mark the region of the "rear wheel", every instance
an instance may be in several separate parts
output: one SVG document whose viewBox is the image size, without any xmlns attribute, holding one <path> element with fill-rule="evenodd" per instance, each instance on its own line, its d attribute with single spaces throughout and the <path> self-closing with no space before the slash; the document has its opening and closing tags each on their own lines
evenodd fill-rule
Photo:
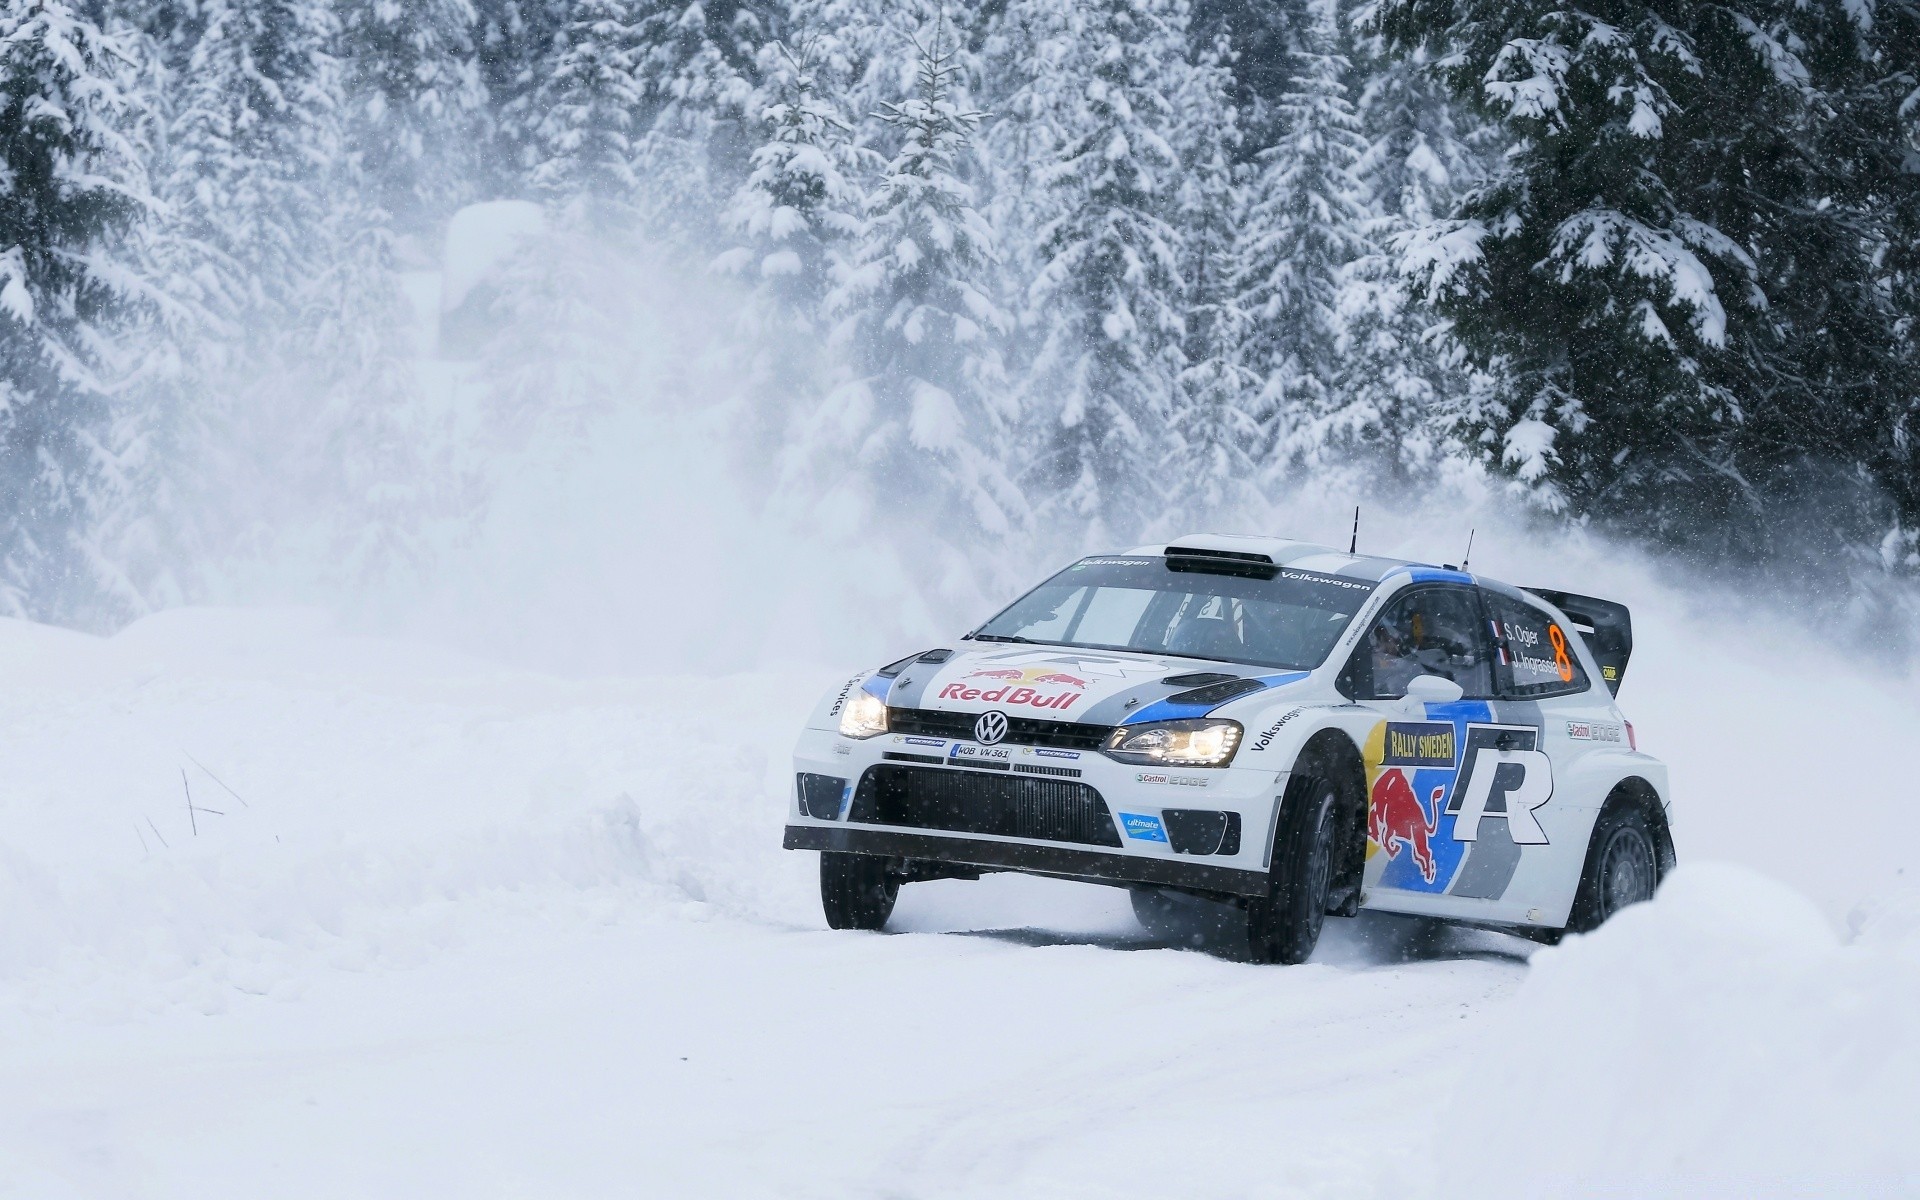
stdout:
<svg viewBox="0 0 1920 1200">
<path fill-rule="evenodd" d="M 1655 832 L 1645 813 L 1634 803 L 1615 803 L 1608 806 L 1596 823 L 1579 887 L 1567 927 L 1570 932 L 1587 932 L 1598 926 L 1624 908 L 1652 898 L 1660 880 L 1660 856 Z"/>
<path fill-rule="evenodd" d="M 1308 960 L 1316 944 L 1329 906 L 1338 820 L 1338 793 L 1333 781 L 1320 776 L 1296 774 L 1289 779 L 1273 844 L 1269 894 L 1247 901 L 1248 948 L 1254 962 L 1296 964 Z"/>
<path fill-rule="evenodd" d="M 834 929 L 880 930 L 884 927 L 896 903 L 900 885 L 899 878 L 889 869 L 889 860 L 876 856 L 822 851 L 820 859 L 820 886 L 823 909 L 829 926 Z"/>
</svg>

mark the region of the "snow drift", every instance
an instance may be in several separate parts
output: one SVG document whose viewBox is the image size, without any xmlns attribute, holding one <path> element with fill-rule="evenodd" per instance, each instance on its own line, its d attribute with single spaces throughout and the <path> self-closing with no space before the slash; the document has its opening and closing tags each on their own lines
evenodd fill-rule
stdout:
<svg viewBox="0 0 1920 1200">
<path fill-rule="evenodd" d="M 22 1037 L 0 1051 L 11 1077 L 37 1081 L 0 1106 L 0 1160 L 32 1165 L 28 1195 L 339 1194 L 374 1180 L 471 1178 L 470 1195 L 500 1190 L 461 1153 L 470 1139 L 518 1144 L 520 1179 L 574 1182 L 569 1195 L 630 1193 L 624 1133 L 559 1150 L 561 1126 L 623 1111 L 679 1130 L 653 1152 L 668 1194 L 776 1194 L 794 1161 L 810 1162 L 826 1195 L 1267 1194 L 1277 1182 L 1303 1195 L 1618 1190 L 1757 1195 L 1886 1187 L 1920 1168 L 1905 1142 L 1920 1029 L 1905 1001 L 1920 981 L 1920 903 L 1900 886 L 1907 844 L 1866 833 L 1899 827 L 1901 798 L 1881 785 L 1883 755 L 1920 716 L 1911 683 L 1781 630 L 1691 609 L 1645 577 L 1564 554 L 1549 564 L 1504 562 L 1496 540 L 1487 568 L 1509 579 L 1611 591 L 1636 605 L 1638 649 L 1622 696 L 1643 743 L 1673 763 L 1681 872 L 1655 902 L 1548 952 L 1493 935 L 1433 933 L 1396 917 L 1335 922 L 1317 963 L 1285 972 L 1150 948 L 1117 892 L 1006 878 L 909 888 L 898 939 L 819 934 L 809 857 L 778 850 L 792 731 L 846 660 L 740 670 L 553 675 L 448 646 L 355 633 L 313 610 L 174 610 L 106 638 L 0 622 L 0 755 L 11 775 L 0 801 L 0 1002 Z M 502 1087 L 451 1098 L 424 1075 L 380 1065 L 379 1087 L 457 1112 L 442 1131 L 388 1146 L 372 1131 L 380 1106 L 318 1133 L 294 1115 L 266 1125 L 203 1096 L 221 1120 L 178 1129 L 161 1117 L 181 1095 L 183 1062 L 236 1053 L 285 1055 L 317 1038 L 342 1047 L 288 1077 L 340 1101 L 375 1084 L 359 1031 Z M 684 1107 L 644 1046 L 719 1038 L 742 1049 L 723 1108 Z M 921 1101 L 864 1129 L 794 1112 L 778 1096 L 884 1093 L 913 1077 Z M 1112 1158 L 1113 1138 L 1144 1145 L 1175 1135 L 1206 1154 L 1145 1164 Z M 744 600 L 685 617 L 719 640 L 750 630 L 754 604 Z M 550 1095 L 532 1082 L 547 1061 L 572 1061 L 604 1090 Z M 284 1166 L 325 1152 L 374 1174 L 291 1179 Z M 923 1069 L 957 1035 L 968 1048 L 958 1075 Z M 271 1110 L 291 1094 L 264 1081 L 232 1093 Z M 524 1025 L 539 1049 L 502 1057 L 496 1039 Z M 75 1133 L 80 1112 L 110 1112 L 112 1136 Z M 1059 1041 L 1056 1003 L 1080 1013 L 1085 1036 Z M 79 1070 L 109 1045 L 126 1072 Z M 464 1012 L 458 1045 L 434 1040 L 453 1010 Z M 960 1035 L 987 1012 L 1004 1039 Z M 763 994 L 771 1009 L 708 1019 Z M 140 1146 L 113 1171 L 85 1165 Z M 1454 1099 L 1410 1107 L 1408 1090 Z"/>
</svg>

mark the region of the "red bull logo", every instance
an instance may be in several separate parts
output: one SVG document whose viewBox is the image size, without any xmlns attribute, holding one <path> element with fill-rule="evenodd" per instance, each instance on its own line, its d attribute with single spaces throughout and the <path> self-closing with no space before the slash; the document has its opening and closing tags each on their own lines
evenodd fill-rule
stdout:
<svg viewBox="0 0 1920 1200">
<path fill-rule="evenodd" d="M 940 699 L 972 701 L 1047 709 L 1065 710 L 1081 697 L 1075 692 L 1043 693 L 1031 687 L 1010 685 L 987 689 L 970 687 L 963 683 L 952 683 L 942 688 L 938 695 Z"/>
<path fill-rule="evenodd" d="M 998 667 L 981 668 L 970 672 L 967 678 L 995 679 L 1015 683 L 1061 686 L 1085 689 L 1086 681 L 1076 676 L 1064 673 L 1049 667 L 1042 666 L 1032 668 Z"/>
<path fill-rule="evenodd" d="M 1049 666 L 1042 665 L 1028 668 L 994 666 L 975 669 L 966 676 L 967 680 L 997 681 L 1000 686 L 976 686 L 969 682 L 947 684 L 938 694 L 939 699 L 971 701 L 1056 710 L 1064 710 L 1072 706 L 1087 685 L 1084 679 Z"/>
<path fill-rule="evenodd" d="M 1384 849 L 1390 858 L 1397 858 L 1402 847 L 1410 847 L 1414 862 L 1426 882 L 1433 883 L 1437 869 L 1429 841 L 1437 829 L 1444 787 L 1437 786 L 1432 789 L 1429 805 L 1423 807 L 1402 770 L 1389 770 L 1382 773 L 1372 788 L 1368 818 L 1368 837 Z"/>
</svg>

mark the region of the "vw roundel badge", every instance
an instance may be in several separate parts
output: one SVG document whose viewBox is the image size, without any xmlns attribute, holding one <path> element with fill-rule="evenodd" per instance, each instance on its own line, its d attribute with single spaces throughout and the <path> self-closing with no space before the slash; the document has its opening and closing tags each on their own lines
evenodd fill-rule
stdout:
<svg viewBox="0 0 1920 1200">
<path fill-rule="evenodd" d="M 1008 731 L 1008 719 L 1004 713 L 997 711 L 990 711 L 981 715 L 974 724 L 975 739 L 982 745 L 996 745 L 1004 739 Z"/>
</svg>

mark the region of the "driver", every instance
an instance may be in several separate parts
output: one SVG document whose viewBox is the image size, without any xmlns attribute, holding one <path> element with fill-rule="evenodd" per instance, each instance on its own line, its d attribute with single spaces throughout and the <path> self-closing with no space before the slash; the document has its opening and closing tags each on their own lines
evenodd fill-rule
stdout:
<svg viewBox="0 0 1920 1200">
<path fill-rule="evenodd" d="M 1175 629 L 1168 648 L 1170 652 L 1218 658 L 1239 658 L 1245 655 L 1245 644 L 1234 616 L 1236 607 L 1227 598 L 1216 596 L 1208 599 L 1199 612 L 1189 617 Z"/>
<path fill-rule="evenodd" d="M 1376 694 L 1397 696 L 1404 695 L 1407 684 L 1421 672 L 1412 652 L 1410 632 L 1397 627 L 1396 622 L 1382 622 L 1374 628 L 1371 641 L 1373 679 Z"/>
</svg>

